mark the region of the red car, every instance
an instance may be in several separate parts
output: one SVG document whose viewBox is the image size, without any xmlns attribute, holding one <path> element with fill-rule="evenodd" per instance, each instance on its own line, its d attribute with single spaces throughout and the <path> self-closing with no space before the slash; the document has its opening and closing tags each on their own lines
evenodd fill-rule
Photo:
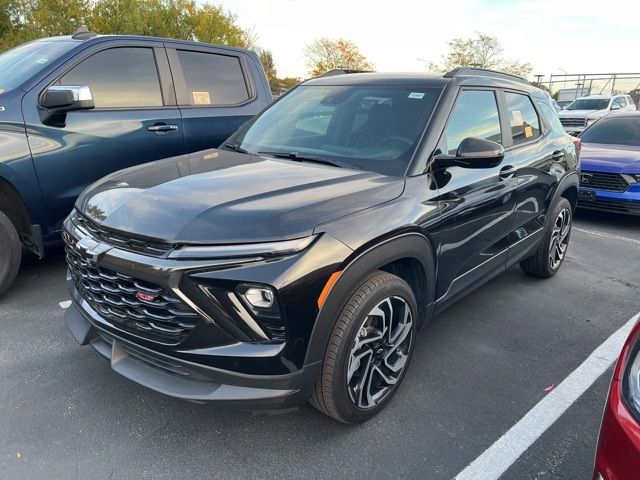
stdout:
<svg viewBox="0 0 640 480">
<path fill-rule="evenodd" d="M 640 478 L 640 322 L 637 323 L 626 341 L 615 369 L 603 418 L 596 455 L 593 480 L 634 480 Z"/>
</svg>

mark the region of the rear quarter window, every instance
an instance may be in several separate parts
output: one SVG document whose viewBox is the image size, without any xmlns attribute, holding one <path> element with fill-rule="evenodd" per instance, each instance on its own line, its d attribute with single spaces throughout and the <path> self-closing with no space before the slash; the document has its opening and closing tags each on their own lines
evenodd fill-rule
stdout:
<svg viewBox="0 0 640 480">
<path fill-rule="evenodd" d="M 564 134 L 565 131 L 561 123 L 557 113 L 551 106 L 546 103 L 542 102 L 538 102 L 538 105 L 543 117 L 543 122 L 549 130 L 553 130 L 555 132 Z"/>
</svg>

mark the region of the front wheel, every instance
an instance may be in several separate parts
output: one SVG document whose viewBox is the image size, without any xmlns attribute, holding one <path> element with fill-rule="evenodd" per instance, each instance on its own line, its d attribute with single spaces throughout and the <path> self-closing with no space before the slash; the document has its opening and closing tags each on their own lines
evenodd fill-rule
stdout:
<svg viewBox="0 0 640 480">
<path fill-rule="evenodd" d="M 14 226 L 9 218 L 4 213 L 0 212 L 0 295 L 1 297 L 12 284 L 17 274 L 21 262 L 22 248 L 19 236 Z"/>
<path fill-rule="evenodd" d="M 328 342 L 323 364 L 310 400 L 313 406 L 330 417 L 345 423 L 356 423 L 370 418 L 387 405 L 397 390 L 404 376 L 414 348 L 417 314 L 417 304 L 411 287 L 399 277 L 378 270 L 366 278 L 349 299 L 339 315 Z"/>
<path fill-rule="evenodd" d="M 556 274 L 565 259 L 568 248 L 572 223 L 572 209 L 569 201 L 562 196 L 548 216 L 550 221 L 547 225 L 545 233 L 538 249 L 532 256 L 524 260 L 520 264 L 521 268 L 528 274 L 544 278 L 548 278 Z"/>
</svg>

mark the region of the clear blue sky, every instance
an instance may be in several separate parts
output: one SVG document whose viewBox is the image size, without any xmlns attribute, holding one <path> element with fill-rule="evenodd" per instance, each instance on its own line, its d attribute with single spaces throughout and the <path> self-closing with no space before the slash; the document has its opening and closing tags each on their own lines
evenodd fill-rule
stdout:
<svg viewBox="0 0 640 480">
<path fill-rule="evenodd" d="M 304 76 L 307 70 L 303 54 L 304 45 L 319 37 L 342 37 L 354 41 L 380 71 L 413 71 L 425 69 L 425 63 L 417 59 L 437 62 L 446 51 L 446 42 L 452 38 L 466 36 L 478 31 L 498 37 L 504 48 L 505 57 L 531 63 L 535 74 L 568 73 L 640 72 L 640 1 L 614 0 L 609 2 L 586 0 L 480 0 L 458 1 L 397 0 L 393 1 L 361 0 L 210 0 L 238 16 L 238 21 L 244 28 L 254 28 L 259 44 L 273 52 L 280 75 Z"/>
</svg>

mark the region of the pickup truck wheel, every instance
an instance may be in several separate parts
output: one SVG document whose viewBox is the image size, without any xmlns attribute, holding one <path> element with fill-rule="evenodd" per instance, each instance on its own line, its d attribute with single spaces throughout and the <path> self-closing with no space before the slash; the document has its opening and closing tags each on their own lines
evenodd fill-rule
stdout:
<svg viewBox="0 0 640 480">
<path fill-rule="evenodd" d="M 345 304 L 334 326 L 326 350 L 323 364 L 309 402 L 324 414 L 344 423 L 357 423 L 372 417 L 387 405 L 397 390 L 405 374 L 414 349 L 417 313 L 417 304 L 411 287 L 399 277 L 382 271 L 377 271 L 367 277 Z"/>
<path fill-rule="evenodd" d="M 22 248 L 19 236 L 13 224 L 4 213 L 0 212 L 0 295 L 1 297 L 12 284 L 17 274 L 21 262 Z"/>
<path fill-rule="evenodd" d="M 566 256 L 570 237 L 572 222 L 572 209 L 569 201 L 562 196 L 553 209 L 549 213 L 549 218 L 543 238 L 538 248 L 534 254 L 520 263 L 521 268 L 527 273 L 531 275 L 543 278 L 548 278 L 556 274 L 559 270 Z"/>
</svg>

